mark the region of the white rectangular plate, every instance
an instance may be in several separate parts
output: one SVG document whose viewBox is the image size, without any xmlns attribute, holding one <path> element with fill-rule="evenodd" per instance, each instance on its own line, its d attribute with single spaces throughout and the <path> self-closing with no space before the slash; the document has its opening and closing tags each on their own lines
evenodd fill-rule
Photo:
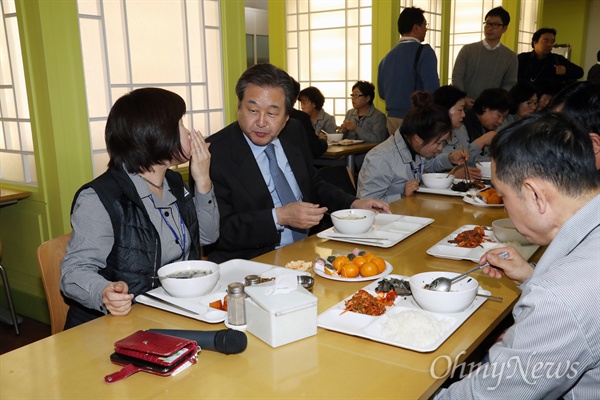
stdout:
<svg viewBox="0 0 600 400">
<path fill-rule="evenodd" d="M 457 197 L 464 197 L 466 193 L 467 192 L 461 192 L 455 191 L 449 188 L 447 189 L 436 189 L 428 188 L 424 186 L 420 186 L 417 190 L 417 192 L 435 194 L 450 196 Z M 454 179 L 454 183 L 458 183 L 465 180 L 461 179 Z M 489 187 L 489 185 L 486 185 L 485 188 Z"/>
<path fill-rule="evenodd" d="M 486 237 L 490 238 L 491 242 L 484 242 L 481 246 L 474 248 L 468 248 L 458 247 L 456 244 L 447 242 L 455 237 L 461 232 L 472 229 L 478 225 L 464 225 L 459 228 L 444 238 L 427 250 L 427 254 L 437 257 L 456 260 L 469 260 L 474 262 L 478 262 L 482 255 L 489 250 L 493 248 L 511 246 L 515 248 L 525 259 L 529 259 L 539 247 L 538 245 L 522 245 L 513 242 L 509 243 L 498 242 L 491 230 L 485 230 Z"/>
<path fill-rule="evenodd" d="M 387 248 L 391 247 L 418 231 L 434 222 L 435 219 L 391 214 L 376 214 L 375 221 L 372 230 L 364 234 L 360 234 L 346 235 L 338 233 L 333 227 L 318 233 L 316 237 L 351 243 Z"/>
<path fill-rule="evenodd" d="M 317 322 L 318 326 L 329 330 L 365 338 L 375 341 L 419 352 L 430 352 L 435 350 L 449 337 L 485 302 L 486 298 L 477 296 L 471 305 L 465 310 L 459 313 L 443 314 L 424 311 L 414 302 L 413 296 L 398 297 L 393 307 L 387 307 L 386 313 L 380 316 L 371 316 L 350 312 L 341 313 L 345 310 L 345 301 L 353 296 L 350 296 L 319 315 Z M 400 342 L 383 336 L 382 329 L 390 315 L 410 310 L 414 310 L 432 315 L 437 319 L 449 321 L 450 325 L 435 341 L 425 345 L 417 345 L 407 342 Z M 373 294 L 380 279 L 363 288 Z M 397 275 L 390 275 L 386 278 L 394 278 L 408 280 L 408 277 Z M 478 293 L 485 294 L 491 293 L 480 288 Z"/>
<path fill-rule="evenodd" d="M 218 300 L 223 300 L 226 294 L 227 285 L 234 282 L 244 282 L 247 275 L 258 275 L 265 278 L 269 278 L 276 277 L 283 274 L 310 275 L 311 273 L 301 272 L 272 265 L 241 259 L 234 259 L 220 264 L 220 275 L 219 280 L 214 289 L 208 295 L 192 298 L 182 298 L 172 297 L 161 287 L 156 288 L 148 292 L 167 301 L 195 312 L 199 314 L 195 314 L 178 309 L 167 304 L 150 298 L 141 294 L 136 297 L 136 301 L 143 304 L 188 317 L 210 323 L 219 323 L 225 321 L 227 314 L 225 311 L 214 309 L 209 307 L 209 303 Z"/>
</svg>

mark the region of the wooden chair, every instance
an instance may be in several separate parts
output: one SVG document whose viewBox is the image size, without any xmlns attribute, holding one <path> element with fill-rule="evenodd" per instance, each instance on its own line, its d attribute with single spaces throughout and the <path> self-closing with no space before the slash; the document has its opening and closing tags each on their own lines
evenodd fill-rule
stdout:
<svg viewBox="0 0 600 400">
<path fill-rule="evenodd" d="M 19 322 L 20 317 L 16 313 L 12 298 L 9 282 L 6 274 L 1 264 L 0 266 L 0 275 L 2 278 L 8 306 L 9 310 L 12 320 L 16 335 L 20 335 L 19 326 Z M 0 241 L 0 260 L 2 257 L 2 246 Z"/>
<path fill-rule="evenodd" d="M 69 306 L 66 301 L 60 289 L 61 263 L 66 253 L 67 244 L 71 235 L 70 233 L 42 243 L 37 250 L 37 256 L 47 300 L 51 323 L 51 333 L 55 334 L 63 331 Z"/>
</svg>

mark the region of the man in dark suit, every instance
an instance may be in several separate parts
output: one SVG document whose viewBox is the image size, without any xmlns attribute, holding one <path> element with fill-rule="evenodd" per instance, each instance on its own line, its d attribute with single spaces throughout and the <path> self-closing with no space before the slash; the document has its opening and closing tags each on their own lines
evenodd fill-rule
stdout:
<svg viewBox="0 0 600 400">
<path fill-rule="evenodd" d="M 348 208 L 364 208 L 389 213 L 388 203 L 373 199 L 359 199 L 318 178 L 312 164 L 312 160 L 301 125 L 289 117 L 294 101 L 294 92 L 292 80 L 286 72 L 270 64 L 257 64 L 243 73 L 235 87 L 238 98 L 238 120 L 207 139 L 210 144 L 211 160 L 211 175 L 220 212 L 220 238 L 208 254 L 210 261 L 221 262 L 235 258 L 249 259 L 298 240 L 297 234 L 306 235 L 321 222 L 326 211 Z M 281 200 L 275 185 L 277 180 L 271 172 L 271 158 L 266 154 L 269 147 L 274 149 L 277 163 L 284 175 L 296 200 L 288 203 Z"/>
</svg>

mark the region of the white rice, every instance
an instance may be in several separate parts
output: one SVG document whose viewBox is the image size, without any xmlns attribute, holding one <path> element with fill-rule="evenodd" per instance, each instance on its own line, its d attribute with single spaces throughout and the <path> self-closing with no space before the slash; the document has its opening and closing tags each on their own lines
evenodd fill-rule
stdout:
<svg viewBox="0 0 600 400">
<path fill-rule="evenodd" d="M 451 321 L 447 319 L 438 319 L 432 314 L 427 312 L 415 310 L 411 310 L 392 315 L 388 315 L 387 320 L 383 323 L 381 332 L 383 337 L 396 341 L 409 346 L 418 347 L 424 347 L 436 342 L 452 325 Z"/>
</svg>

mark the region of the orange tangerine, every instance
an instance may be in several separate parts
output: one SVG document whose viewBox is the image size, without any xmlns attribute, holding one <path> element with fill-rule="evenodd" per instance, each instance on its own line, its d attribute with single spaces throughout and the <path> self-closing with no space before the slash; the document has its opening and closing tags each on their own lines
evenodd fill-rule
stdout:
<svg viewBox="0 0 600 400">
<path fill-rule="evenodd" d="M 383 273 L 385 270 L 387 266 L 385 260 L 379 257 L 375 257 L 370 261 L 376 264 L 378 269 L 378 274 Z"/>
<path fill-rule="evenodd" d="M 363 277 L 367 277 L 374 276 L 378 274 L 378 269 L 377 264 L 374 263 L 369 261 L 370 262 L 365 262 L 360 268 L 360 273 Z"/>
<path fill-rule="evenodd" d="M 347 256 L 339 256 L 335 258 L 332 264 L 335 269 L 338 273 L 340 272 L 343 265 L 351 261 L 349 259 Z"/>
<path fill-rule="evenodd" d="M 357 256 L 353 258 L 352 262 L 358 266 L 360 267 L 361 265 L 368 261 L 367 260 L 365 257 L 361 256 Z"/>
<path fill-rule="evenodd" d="M 367 261 L 371 261 L 375 256 L 374 254 L 370 253 L 366 253 L 362 255 Z"/>
<path fill-rule="evenodd" d="M 356 278 L 359 274 L 359 266 L 357 265 L 353 262 L 348 262 L 342 266 L 341 273 L 342 277 L 349 278 Z"/>
</svg>

